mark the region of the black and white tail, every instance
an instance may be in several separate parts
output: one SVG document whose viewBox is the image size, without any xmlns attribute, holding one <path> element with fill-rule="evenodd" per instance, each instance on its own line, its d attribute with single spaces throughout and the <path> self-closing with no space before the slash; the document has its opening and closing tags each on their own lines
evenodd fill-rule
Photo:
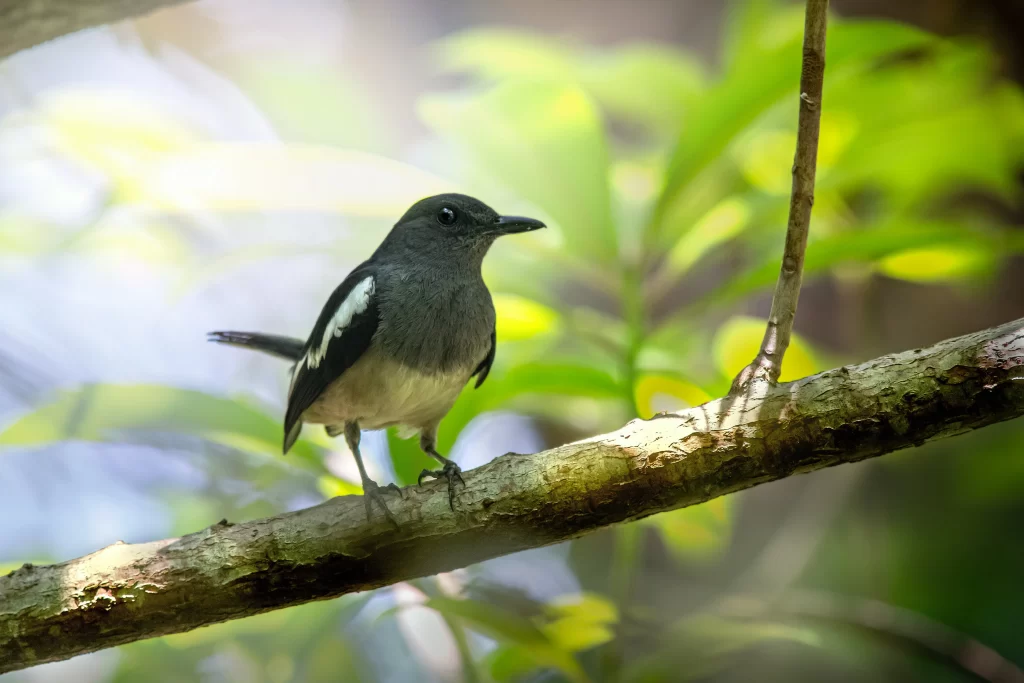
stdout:
<svg viewBox="0 0 1024 683">
<path fill-rule="evenodd" d="M 208 333 L 208 341 L 248 348 L 257 350 L 277 357 L 296 362 L 302 357 L 306 343 L 301 340 L 282 336 L 233 331 L 217 331 Z"/>
</svg>

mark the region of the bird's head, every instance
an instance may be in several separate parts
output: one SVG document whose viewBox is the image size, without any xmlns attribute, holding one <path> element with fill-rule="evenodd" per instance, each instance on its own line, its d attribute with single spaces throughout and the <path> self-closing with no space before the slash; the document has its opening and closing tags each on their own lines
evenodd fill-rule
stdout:
<svg viewBox="0 0 1024 683">
<path fill-rule="evenodd" d="M 544 223 L 535 219 L 518 216 L 502 216 L 481 201 L 463 194 L 449 193 L 424 198 L 412 205 L 395 225 L 392 236 L 409 245 L 440 245 L 447 249 L 464 249 L 482 254 L 497 237 L 536 230 L 545 227 Z"/>
</svg>

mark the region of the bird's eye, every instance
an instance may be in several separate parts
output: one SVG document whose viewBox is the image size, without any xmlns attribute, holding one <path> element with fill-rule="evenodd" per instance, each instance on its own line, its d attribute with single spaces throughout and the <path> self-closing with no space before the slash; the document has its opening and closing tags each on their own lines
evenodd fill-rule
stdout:
<svg viewBox="0 0 1024 683">
<path fill-rule="evenodd" d="M 448 207 L 444 207 L 437 213 L 437 219 L 440 224 L 446 226 L 451 226 L 456 222 L 457 218 L 455 211 Z"/>
</svg>

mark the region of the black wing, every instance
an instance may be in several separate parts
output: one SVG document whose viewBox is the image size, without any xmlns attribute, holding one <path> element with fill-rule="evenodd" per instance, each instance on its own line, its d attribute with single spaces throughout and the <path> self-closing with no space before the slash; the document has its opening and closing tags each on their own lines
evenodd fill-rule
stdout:
<svg viewBox="0 0 1024 683">
<path fill-rule="evenodd" d="M 364 264 L 352 272 L 333 292 L 322 311 L 304 348 L 304 353 L 294 371 L 284 423 L 284 453 L 288 451 L 301 430 L 301 417 L 304 411 L 311 406 L 327 387 L 357 361 L 369 346 L 378 326 L 379 313 L 375 291 L 376 283 L 374 269 Z"/>
<path fill-rule="evenodd" d="M 471 376 L 479 375 L 474 388 L 479 388 L 487 378 L 496 355 L 496 330 L 492 329 L 490 341 L 490 348 L 487 354 Z"/>
</svg>

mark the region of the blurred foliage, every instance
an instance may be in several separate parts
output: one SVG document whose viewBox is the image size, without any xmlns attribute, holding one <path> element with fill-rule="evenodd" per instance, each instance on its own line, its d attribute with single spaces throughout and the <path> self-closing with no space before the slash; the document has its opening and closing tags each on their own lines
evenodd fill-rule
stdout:
<svg viewBox="0 0 1024 683">
<path fill-rule="evenodd" d="M 25 259 L 68 248 L 185 261 L 194 288 L 254 260 L 306 251 L 287 239 L 214 257 L 193 255 L 197 235 L 175 229 L 180 220 L 215 213 L 315 211 L 367 222 L 354 238 L 368 249 L 414 198 L 453 188 L 483 197 L 503 211 L 535 214 L 553 229 L 497 246 L 484 266 L 498 312 L 498 358 L 484 387 L 465 391 L 441 426 L 438 450 L 449 453 L 468 424 L 483 414 L 505 409 L 531 416 L 550 433 L 570 438 L 616 427 L 624 420 L 700 404 L 719 394 L 756 351 L 765 323 L 735 305 L 768 290 L 777 275 L 788 206 L 802 27 L 802 8 L 769 0 L 753 0 L 733 6 L 717 72 L 672 47 L 642 44 L 597 49 L 562 39 L 502 28 L 471 29 L 442 40 L 430 51 L 440 76 L 462 76 L 457 89 L 423 95 L 417 110 L 438 152 L 413 163 L 388 158 L 390 136 L 368 93 L 345 75 L 272 58 L 239 70 L 235 81 L 292 143 L 213 142 L 181 116 L 127 93 L 70 89 L 0 122 L 0 135 L 44 129 L 63 158 L 99 180 L 107 198 L 99 219 L 72 232 L 22 207 L 0 210 L 0 259 Z M 1007 203 L 1017 201 L 1024 150 L 1024 93 L 995 76 L 995 58 L 982 44 L 941 39 L 899 23 L 835 19 L 830 22 L 817 190 L 805 280 L 885 277 L 938 288 L 982 285 L 1024 247 L 1023 233 L 959 197 L 974 192 Z M 635 603 L 641 559 L 661 552 L 660 572 L 675 572 L 667 585 L 703 579 L 733 547 L 739 512 L 729 497 L 649 519 L 596 541 L 589 565 L 576 571 L 585 591 L 576 603 L 537 605 L 525 614 L 494 599 L 432 594 L 421 604 L 443 616 L 457 643 L 466 680 L 704 680 L 732 656 L 765 641 L 813 650 L 835 639 L 805 625 L 716 615 L 697 600 L 683 605 L 688 616 L 654 621 Z M 0 447 L 27 447 L 72 440 L 146 443 L 156 435 L 176 435 L 231 449 L 262 463 L 279 463 L 280 421 L 276 410 L 249 401 L 165 386 L 99 384 L 65 391 L 0 430 Z M 366 605 L 364 595 L 125 647 L 116 680 L 137 680 L 225 661 L 251 681 L 355 679 L 372 668 L 345 625 Z M 359 490 L 323 464 L 324 452 L 342 447 L 309 429 L 285 464 L 251 477 L 264 486 L 297 468 L 307 474 L 310 496 L 326 498 Z M 834 359 L 797 334 L 785 360 L 783 381 L 824 370 Z M 429 462 L 414 442 L 387 435 L 395 477 L 408 485 Z M 179 500 L 184 527 L 208 523 L 200 498 Z M 131 208 L 145 229 L 128 229 L 109 218 L 116 209 Z M 972 467 L 965 492 L 990 486 Z M 1008 501 L 1021 488 L 996 474 Z M 662 634 L 646 642 L 634 636 L 640 627 Z"/>
</svg>

